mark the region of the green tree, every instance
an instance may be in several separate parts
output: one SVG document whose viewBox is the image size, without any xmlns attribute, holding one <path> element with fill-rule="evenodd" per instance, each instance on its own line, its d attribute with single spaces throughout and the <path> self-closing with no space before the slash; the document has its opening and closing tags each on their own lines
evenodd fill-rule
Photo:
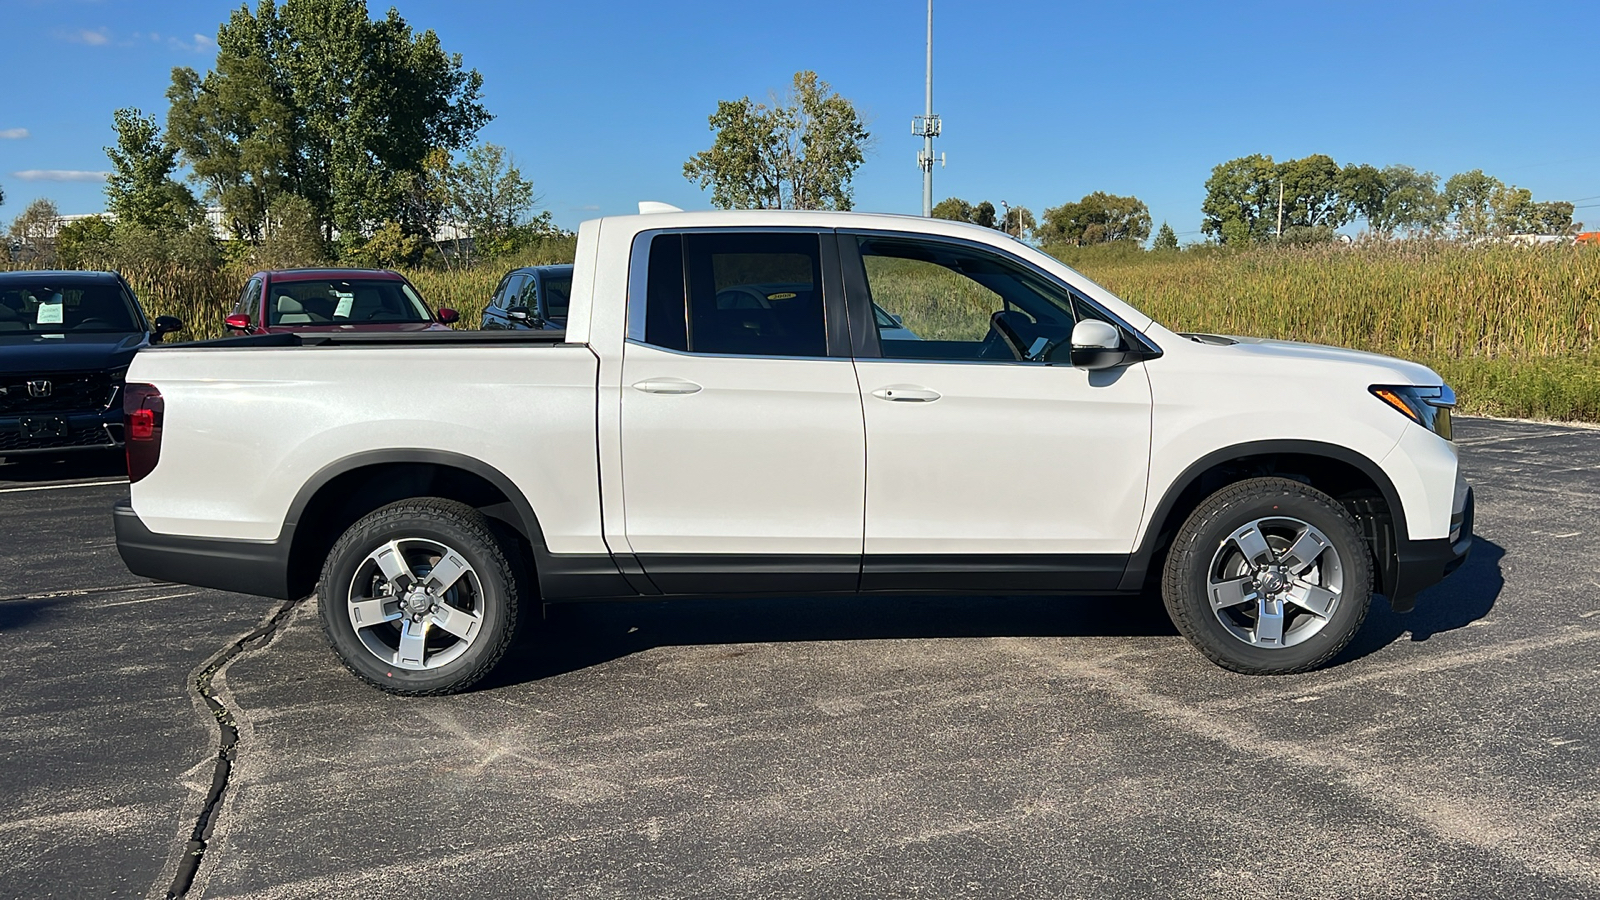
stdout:
<svg viewBox="0 0 1600 900">
<path fill-rule="evenodd" d="M 948 197 L 933 206 L 931 212 L 932 217 L 942 219 L 971 223 L 973 219 L 973 205 L 959 198 Z"/>
<path fill-rule="evenodd" d="M 1352 164 L 1343 168 L 1341 190 L 1350 204 L 1353 213 L 1366 221 L 1369 231 L 1377 236 L 1390 237 L 1398 230 L 1417 232 L 1431 230 L 1441 225 L 1448 212 L 1438 188 L 1438 177 L 1430 172 L 1419 172 L 1410 166 L 1393 165 L 1380 169 L 1367 164 Z"/>
<path fill-rule="evenodd" d="M 1160 251 L 1175 251 L 1179 249 L 1179 243 L 1175 231 L 1164 221 L 1153 242 L 1152 249 Z"/>
<path fill-rule="evenodd" d="M 851 209 L 853 202 L 851 179 L 864 160 L 871 138 L 853 104 L 808 70 L 795 73 L 792 87 L 783 99 L 773 98 L 771 105 L 754 102 L 747 96 L 737 101 L 721 101 L 707 122 L 716 135 L 710 149 L 698 153 L 684 164 L 684 177 L 712 191 L 712 203 L 719 208 Z"/>
<path fill-rule="evenodd" d="M 109 211 L 115 216 L 118 228 L 131 228 L 167 237 L 189 228 L 201 218 L 202 211 L 189 189 L 173 178 L 178 150 L 164 139 L 154 116 L 146 117 L 136 108 L 122 108 L 114 112 L 117 146 L 104 148 L 113 168 L 106 181 L 105 192 Z"/>
<path fill-rule="evenodd" d="M 1084 245 L 1129 240 L 1143 243 L 1151 233 L 1152 222 L 1147 205 L 1133 196 L 1124 197 L 1097 191 L 1087 195 L 1077 202 L 1046 209 L 1043 214 L 1043 223 L 1036 232 L 1044 244 Z"/>
<path fill-rule="evenodd" d="M 1202 232 L 1226 243 L 1238 243 L 1266 239 L 1276 231 L 1277 191 L 1277 167 L 1270 156 L 1254 154 L 1227 161 L 1216 166 L 1205 184 L 1207 195 L 1202 205 L 1203 220 Z"/>
<path fill-rule="evenodd" d="M 328 250 L 315 217 L 315 212 L 308 200 L 297 195 L 284 193 L 276 196 L 267 210 L 262 238 L 254 253 L 255 264 L 262 268 L 273 269 L 311 266 L 326 263 L 329 257 Z"/>
<path fill-rule="evenodd" d="M 995 206 L 990 202 L 986 200 L 977 204 L 973 209 L 972 223 L 987 228 L 997 228 L 997 212 Z"/>
<path fill-rule="evenodd" d="M 30 257 L 42 263 L 51 264 L 56 258 L 58 230 L 60 213 L 55 204 L 47 198 L 39 198 L 32 201 L 11 223 L 8 235 L 12 242 L 21 246 Z"/>
<path fill-rule="evenodd" d="M 1479 168 L 1469 172 L 1456 174 L 1446 181 L 1444 191 L 1445 203 L 1453 220 L 1457 235 L 1468 238 L 1487 236 L 1494 230 L 1495 210 L 1495 198 L 1506 190 L 1505 184 L 1498 179 L 1487 175 Z"/>
<path fill-rule="evenodd" d="M 1021 240 L 1027 239 L 1037 228 L 1037 222 L 1032 212 L 1028 208 L 1019 206 L 1010 208 L 1004 214 L 998 226 L 1004 232 Z"/>
<path fill-rule="evenodd" d="M 1283 228 L 1328 234 L 1349 221 L 1351 213 L 1350 205 L 1341 192 L 1341 169 L 1332 158 L 1323 154 L 1314 154 L 1300 159 L 1284 161 L 1275 168 L 1281 200 Z"/>
<path fill-rule="evenodd" d="M 517 229 L 536 202 L 533 184 L 523 177 L 513 158 L 502 146 L 483 144 L 468 150 L 461 163 L 451 167 L 448 182 L 450 208 L 458 223 L 466 226 L 471 236 L 475 254 L 482 256 L 500 255 L 516 249 Z"/>
<path fill-rule="evenodd" d="M 81 268 L 100 267 L 111 257 L 114 238 L 114 227 L 109 217 L 97 215 L 79 219 L 61 226 L 56 236 L 56 250 L 60 264 L 67 268 Z"/>
<path fill-rule="evenodd" d="M 424 230 L 412 219 L 407 196 L 432 151 L 465 148 L 490 116 L 479 101 L 482 79 L 475 70 L 463 70 L 460 55 L 445 53 L 434 31 L 417 32 L 392 8 L 383 19 L 373 20 L 363 0 L 259 0 L 254 10 L 242 6 L 219 28 L 217 65 L 203 77 L 187 67 L 173 70 L 168 128 L 195 176 L 226 209 L 235 234 L 254 240 L 263 233 L 266 210 L 279 193 L 296 194 L 308 202 L 326 239 L 336 230 L 360 236 L 393 221 L 409 234 Z"/>
</svg>

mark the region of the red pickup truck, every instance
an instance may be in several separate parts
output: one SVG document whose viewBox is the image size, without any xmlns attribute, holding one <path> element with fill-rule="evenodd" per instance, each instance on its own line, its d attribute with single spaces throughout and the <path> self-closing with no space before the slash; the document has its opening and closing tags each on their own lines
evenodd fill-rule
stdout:
<svg viewBox="0 0 1600 900">
<path fill-rule="evenodd" d="M 258 334 L 292 332 L 405 332 L 445 330 L 460 317 L 454 309 L 442 308 L 434 315 L 411 283 L 397 272 L 383 270 L 329 269 L 296 269 L 259 272 L 252 276 L 224 324 L 234 334 Z"/>
</svg>

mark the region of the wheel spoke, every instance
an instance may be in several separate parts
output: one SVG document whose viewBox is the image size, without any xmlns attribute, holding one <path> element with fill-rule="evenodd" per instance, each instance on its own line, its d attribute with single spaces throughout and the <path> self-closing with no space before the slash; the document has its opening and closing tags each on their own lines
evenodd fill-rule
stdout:
<svg viewBox="0 0 1600 900">
<path fill-rule="evenodd" d="M 448 552 L 441 557 L 427 576 L 426 584 L 430 591 L 436 595 L 441 596 L 451 588 L 464 572 L 470 571 L 470 566 L 455 552 Z"/>
<path fill-rule="evenodd" d="M 1248 562 L 1255 564 L 1263 561 L 1269 563 L 1275 561 L 1271 550 L 1259 528 L 1259 523 L 1252 522 L 1234 533 L 1231 537 L 1244 555 Z"/>
<path fill-rule="evenodd" d="M 349 603 L 349 608 L 352 624 L 358 630 L 402 618 L 395 598 L 375 598 L 371 599 L 353 601 Z"/>
<path fill-rule="evenodd" d="M 395 656 L 395 665 L 422 667 L 425 657 L 425 642 L 428 623 L 405 619 Z"/>
<path fill-rule="evenodd" d="M 435 607 L 433 613 L 433 623 L 461 640 L 470 641 L 475 634 L 481 622 L 478 617 L 440 602 Z"/>
<path fill-rule="evenodd" d="M 368 557 L 375 562 L 386 579 L 395 586 L 397 593 L 409 589 L 416 581 L 397 541 L 390 541 L 377 549 Z"/>
<path fill-rule="evenodd" d="M 1311 566 L 1329 546 L 1327 538 L 1314 528 L 1308 525 L 1294 543 L 1281 557 L 1282 564 L 1294 574 L 1300 574 Z"/>
<path fill-rule="evenodd" d="M 1262 597 L 1258 601 L 1258 617 L 1255 632 L 1255 639 L 1258 644 L 1275 647 L 1282 646 L 1284 626 L 1284 612 L 1281 602 Z"/>
<path fill-rule="evenodd" d="M 1329 616 L 1333 605 L 1338 598 L 1337 593 L 1317 585 L 1296 579 L 1289 591 L 1289 600 L 1297 606 L 1325 619 Z"/>
<path fill-rule="evenodd" d="M 1240 605 L 1249 602 L 1254 602 L 1257 598 L 1256 592 L 1249 587 L 1251 579 L 1246 576 L 1232 580 L 1212 583 L 1209 588 L 1212 608 L 1218 610 Z"/>
</svg>

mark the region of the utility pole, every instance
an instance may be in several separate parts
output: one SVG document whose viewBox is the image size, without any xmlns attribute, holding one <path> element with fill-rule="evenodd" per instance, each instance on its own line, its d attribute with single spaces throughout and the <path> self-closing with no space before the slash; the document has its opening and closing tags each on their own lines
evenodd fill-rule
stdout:
<svg viewBox="0 0 1600 900">
<path fill-rule="evenodd" d="M 1276 236 L 1280 242 L 1283 228 L 1283 211 L 1284 189 L 1284 182 L 1280 176 L 1280 186 L 1278 202 L 1278 211 Z"/>
<path fill-rule="evenodd" d="M 940 117 L 933 113 L 932 95 L 933 85 L 933 0 L 928 0 L 925 105 L 925 115 L 913 117 L 912 134 L 924 138 L 924 145 L 918 156 L 918 162 L 923 174 L 923 217 L 932 217 L 932 172 L 935 160 L 933 149 L 933 139 L 941 133 Z"/>
</svg>

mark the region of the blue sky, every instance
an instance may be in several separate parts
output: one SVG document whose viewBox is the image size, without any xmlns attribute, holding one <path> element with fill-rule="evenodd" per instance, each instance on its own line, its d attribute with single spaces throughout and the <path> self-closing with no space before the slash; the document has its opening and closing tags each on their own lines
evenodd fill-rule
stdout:
<svg viewBox="0 0 1600 900">
<path fill-rule="evenodd" d="M 1213 165 L 1255 151 L 1283 159 L 1322 151 L 1343 162 L 1404 163 L 1445 176 L 1476 167 L 1532 190 L 1537 198 L 1579 201 L 1578 219 L 1600 220 L 1600 6 L 1577 3 L 1306 2 L 1302 3 L 1076 3 L 935 1 L 935 111 L 944 116 L 947 168 L 935 171 L 935 195 L 1027 205 L 1036 212 L 1097 190 L 1136 195 L 1187 239 L 1198 239 L 1205 179 Z M 925 4 L 916 0 L 813 0 L 791 4 L 740 2 L 569 3 L 400 0 L 399 10 L 415 28 L 431 28 L 485 78 L 485 103 L 496 116 L 480 137 L 510 148 L 558 223 L 569 228 L 595 215 L 631 212 L 640 198 L 705 209 L 710 198 L 680 175 L 683 161 L 711 143 L 705 120 L 719 99 L 766 96 L 802 68 L 813 68 L 866 114 L 876 143 L 855 181 L 858 210 L 919 212 L 920 178 L 909 120 L 922 109 Z M 239 3 L 0 0 L 10 78 L 0 101 L 0 218 L 8 222 L 34 197 L 48 196 L 66 213 L 99 211 L 112 109 L 128 104 L 162 115 L 172 66 L 209 67 L 217 27 Z"/>
</svg>

